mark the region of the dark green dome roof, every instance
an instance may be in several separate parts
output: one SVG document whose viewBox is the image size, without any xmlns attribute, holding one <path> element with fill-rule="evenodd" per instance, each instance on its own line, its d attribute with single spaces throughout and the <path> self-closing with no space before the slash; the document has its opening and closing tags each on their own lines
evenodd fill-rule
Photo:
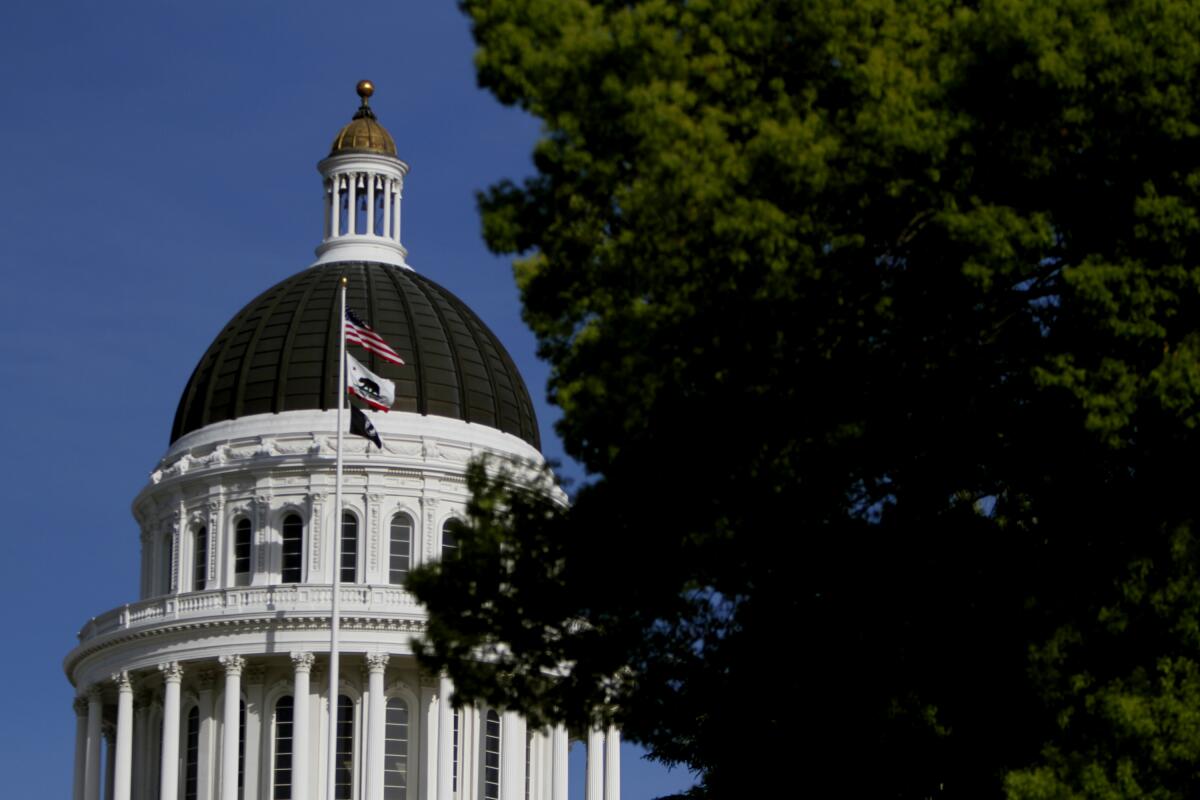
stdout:
<svg viewBox="0 0 1200 800">
<path fill-rule="evenodd" d="M 500 429 L 540 448 L 539 434 L 530 396 L 513 362 L 496 337 L 464 303 L 440 285 L 406 268 L 377 263 L 343 262 L 315 266 L 285 280 L 255 298 L 226 325 L 198 363 L 180 399 L 170 441 L 209 424 L 255 414 L 337 408 L 337 279 L 344 274 L 349 280 L 346 304 L 403 356 L 406 366 L 394 366 L 352 344 L 350 352 L 366 367 L 397 384 L 394 410 L 449 417 Z"/>
</svg>

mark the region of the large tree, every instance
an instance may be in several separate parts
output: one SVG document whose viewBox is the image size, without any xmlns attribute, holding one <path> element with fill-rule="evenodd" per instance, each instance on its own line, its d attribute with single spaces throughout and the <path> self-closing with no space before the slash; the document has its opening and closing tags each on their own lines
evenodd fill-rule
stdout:
<svg viewBox="0 0 1200 800">
<path fill-rule="evenodd" d="M 536 723 L 562 719 L 577 729 L 612 719 L 660 759 L 695 769 L 708 796 L 1185 797 L 1200 793 L 1200 581 L 1196 577 L 1200 424 L 1200 5 L 1182 0 L 924 0 L 907 4 L 878 0 L 464 0 L 477 41 L 480 84 L 544 121 L 532 178 L 495 185 L 481 197 L 485 239 L 496 252 L 514 253 L 525 316 L 552 368 L 548 397 L 563 410 L 557 431 L 591 476 L 562 508 L 549 491 L 477 469 L 459 555 L 411 579 L 432 614 L 425 663 L 450 670 L 461 698 L 521 709 Z"/>
</svg>

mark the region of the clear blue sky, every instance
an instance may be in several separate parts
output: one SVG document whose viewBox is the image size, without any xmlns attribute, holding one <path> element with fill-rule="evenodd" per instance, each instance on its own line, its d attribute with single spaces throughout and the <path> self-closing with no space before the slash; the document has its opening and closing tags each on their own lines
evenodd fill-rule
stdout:
<svg viewBox="0 0 1200 800">
<path fill-rule="evenodd" d="M 64 2 L 8 3 L 0 31 L 0 152 L 4 153 L 0 178 L 0 440 L 8 453 L 1 482 L 0 589 L 7 619 L 0 682 L 10 693 L 0 724 L 0 768 L 6 797 L 70 797 L 73 735 L 72 691 L 60 663 L 87 617 L 137 598 L 138 535 L 128 505 L 165 449 L 178 396 L 195 364 L 223 324 L 257 293 L 310 264 L 322 230 L 320 182 L 314 166 L 355 107 L 354 82 L 370 77 L 378 88 L 372 104 L 412 169 L 405 186 L 404 237 L 412 265 L 463 298 L 506 343 L 536 398 L 547 456 L 562 458 L 550 408 L 542 401 L 547 370 L 535 357 L 533 338 L 522 324 L 508 264 L 483 248 L 472 193 L 501 177 L 519 178 L 532 170 L 529 154 L 539 130 L 537 121 L 501 106 L 475 86 L 469 25 L 448 0 L 389 2 Z M 641 800 L 691 785 L 689 775 L 640 761 L 635 748 L 623 750 L 623 797 Z M 577 747 L 572 766 L 572 797 L 582 797 L 582 759 Z"/>
</svg>

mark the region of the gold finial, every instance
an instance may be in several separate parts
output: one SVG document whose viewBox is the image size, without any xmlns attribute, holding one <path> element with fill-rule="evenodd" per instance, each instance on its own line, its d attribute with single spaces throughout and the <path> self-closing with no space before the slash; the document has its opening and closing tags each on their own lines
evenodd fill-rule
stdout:
<svg viewBox="0 0 1200 800">
<path fill-rule="evenodd" d="M 348 278 L 345 276 L 341 276 L 340 281 L 340 283 L 342 287 L 346 287 L 348 284 Z"/>
<path fill-rule="evenodd" d="M 368 99 L 374 94 L 374 84 L 369 80 L 360 80 L 356 86 L 356 91 L 362 100 L 362 105 L 367 105 Z"/>
</svg>

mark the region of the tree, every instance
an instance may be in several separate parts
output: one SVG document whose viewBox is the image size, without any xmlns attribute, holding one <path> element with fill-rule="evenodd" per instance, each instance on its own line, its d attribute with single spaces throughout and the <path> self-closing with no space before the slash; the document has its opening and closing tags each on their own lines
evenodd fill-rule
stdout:
<svg viewBox="0 0 1200 800">
<path fill-rule="evenodd" d="M 410 584 L 432 612 L 423 658 L 432 669 L 449 669 L 461 698 L 520 708 L 536 723 L 563 719 L 577 729 L 611 718 L 659 759 L 698 770 L 697 796 L 1186 797 L 1200 790 L 1195 760 L 1200 753 L 1200 583 L 1194 574 L 1200 383 L 1200 212 L 1200 7 L 1184 0 L 942 0 L 905 4 L 877 0 L 463 0 L 474 26 L 480 84 L 544 121 L 532 178 L 495 185 L 480 197 L 485 238 L 493 251 L 514 254 L 525 316 L 553 370 L 548 395 L 564 412 L 557 431 L 591 476 L 561 508 L 545 480 L 532 487 L 477 466 L 459 556 L 417 572 Z"/>
</svg>

